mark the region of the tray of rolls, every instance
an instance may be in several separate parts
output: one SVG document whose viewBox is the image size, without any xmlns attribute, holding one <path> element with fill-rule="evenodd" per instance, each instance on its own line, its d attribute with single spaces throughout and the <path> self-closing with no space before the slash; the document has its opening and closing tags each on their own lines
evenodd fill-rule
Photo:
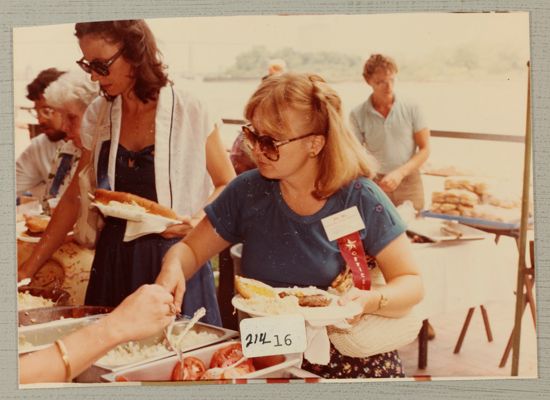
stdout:
<svg viewBox="0 0 550 400">
<path fill-rule="evenodd" d="M 424 217 L 437 218 L 449 221 L 453 221 L 481 229 L 504 230 L 514 230 L 519 229 L 521 216 L 521 197 L 510 182 L 499 181 L 481 177 L 471 177 L 462 176 L 458 177 L 449 177 L 444 180 L 444 189 L 432 192 L 430 208 L 419 213 Z"/>
</svg>

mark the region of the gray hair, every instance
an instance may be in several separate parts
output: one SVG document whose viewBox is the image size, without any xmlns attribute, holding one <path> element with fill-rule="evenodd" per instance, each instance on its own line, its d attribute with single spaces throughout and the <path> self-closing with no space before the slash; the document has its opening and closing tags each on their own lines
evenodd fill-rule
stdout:
<svg viewBox="0 0 550 400">
<path fill-rule="evenodd" d="M 99 94 L 99 84 L 90 80 L 90 76 L 83 71 L 77 70 L 73 70 L 65 73 L 47 87 L 44 93 L 44 97 L 49 106 L 56 108 L 62 108 L 67 104 L 76 101 L 85 109 Z"/>
</svg>

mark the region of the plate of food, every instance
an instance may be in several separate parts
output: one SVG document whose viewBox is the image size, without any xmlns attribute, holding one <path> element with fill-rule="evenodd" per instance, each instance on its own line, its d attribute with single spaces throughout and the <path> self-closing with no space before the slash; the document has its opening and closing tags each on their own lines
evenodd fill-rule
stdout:
<svg viewBox="0 0 550 400">
<path fill-rule="evenodd" d="M 251 316 L 265 316 L 285 314 L 301 314 L 308 322 L 316 322 L 342 320 L 354 317 L 362 312 L 360 305 L 351 302 L 344 305 L 338 304 L 339 295 L 314 287 L 275 288 L 257 280 L 235 276 L 235 287 L 238 293 L 232 299 L 233 306 L 239 310 Z"/>
<path fill-rule="evenodd" d="M 38 243 L 43 235 L 51 219 L 51 217 L 47 215 L 37 214 L 31 215 L 24 215 L 24 220 L 16 223 L 16 234 L 17 240 L 25 242 L 34 243 Z M 67 234 L 67 236 L 74 235 L 72 231 Z"/>
<path fill-rule="evenodd" d="M 136 222 L 142 222 L 144 218 L 151 217 L 164 220 L 167 222 L 178 222 L 178 215 L 170 208 L 153 201 L 130 193 L 100 189 L 96 189 L 92 205 L 98 208 L 103 215 L 124 219 Z"/>
<path fill-rule="evenodd" d="M 35 243 L 39 242 L 43 234 L 46 229 L 51 218 L 45 215 L 24 215 L 24 221 L 19 221 L 16 225 L 16 229 L 17 239 L 23 241 L 28 242 Z"/>
</svg>

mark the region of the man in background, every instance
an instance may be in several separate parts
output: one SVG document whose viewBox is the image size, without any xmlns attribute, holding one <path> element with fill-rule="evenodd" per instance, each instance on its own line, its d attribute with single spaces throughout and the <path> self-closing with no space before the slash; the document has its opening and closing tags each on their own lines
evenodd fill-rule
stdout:
<svg viewBox="0 0 550 400">
<path fill-rule="evenodd" d="M 30 144 L 21 154 L 16 161 L 16 193 L 19 201 L 24 202 L 27 195 L 33 198 L 42 198 L 48 181 L 50 177 L 51 170 L 59 148 L 64 144 L 65 132 L 61 131 L 62 121 L 62 115 L 47 105 L 44 96 L 45 89 L 65 72 L 50 68 L 40 72 L 37 76 L 27 87 L 27 98 L 35 103 L 31 113 L 38 119 L 40 134 L 32 139 Z"/>
<path fill-rule="evenodd" d="M 380 170 L 376 178 L 376 182 L 396 206 L 407 200 L 411 201 L 416 210 L 421 210 L 424 206 L 424 190 L 420 173 L 420 168 L 428 159 L 430 152 L 429 140 L 430 132 L 420 107 L 411 101 L 395 94 L 394 89 L 396 75 L 398 71 L 397 66 L 393 59 L 381 54 L 372 54 L 364 66 L 363 76 L 367 84 L 372 90 L 371 95 L 351 112 L 350 118 L 352 130 L 366 149 L 378 162 L 380 166 Z"/>
</svg>

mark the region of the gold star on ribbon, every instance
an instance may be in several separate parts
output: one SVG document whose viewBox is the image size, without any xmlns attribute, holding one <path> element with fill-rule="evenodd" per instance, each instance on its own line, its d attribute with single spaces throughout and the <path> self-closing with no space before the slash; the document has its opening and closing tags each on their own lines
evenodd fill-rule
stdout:
<svg viewBox="0 0 550 400">
<path fill-rule="evenodd" d="M 357 248 L 356 241 L 348 239 L 347 238 L 345 245 L 348 249 L 349 250 L 355 249 Z"/>
</svg>

